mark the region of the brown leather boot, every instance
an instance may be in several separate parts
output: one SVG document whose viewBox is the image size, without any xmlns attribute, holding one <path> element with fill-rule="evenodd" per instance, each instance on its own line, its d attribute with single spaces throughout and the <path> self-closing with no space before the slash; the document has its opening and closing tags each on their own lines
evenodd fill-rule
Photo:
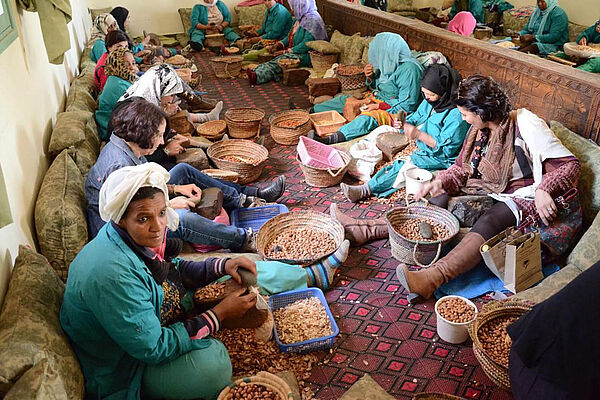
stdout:
<svg viewBox="0 0 600 400">
<path fill-rule="evenodd" d="M 382 218 L 378 219 L 355 219 L 345 215 L 338 209 L 337 204 L 333 203 L 330 206 L 330 215 L 341 223 L 344 228 L 346 237 L 354 246 L 359 246 L 373 240 L 387 238 L 388 236 L 388 230 L 386 221 Z"/>
<path fill-rule="evenodd" d="M 215 103 L 209 102 L 204 100 L 200 97 L 194 94 L 188 92 L 184 92 L 178 95 L 184 99 L 188 107 L 188 111 L 194 113 L 209 112 L 215 107 Z"/>
<path fill-rule="evenodd" d="M 478 264 L 481 259 L 479 248 L 486 241 L 479 233 L 469 232 L 465 236 L 461 242 L 444 257 L 428 268 L 425 268 L 418 271 L 409 271 L 406 264 L 400 263 L 396 270 L 397 276 L 400 282 L 409 293 L 408 299 L 412 304 L 430 298 L 438 287 L 452 279 L 468 271 Z"/>
</svg>

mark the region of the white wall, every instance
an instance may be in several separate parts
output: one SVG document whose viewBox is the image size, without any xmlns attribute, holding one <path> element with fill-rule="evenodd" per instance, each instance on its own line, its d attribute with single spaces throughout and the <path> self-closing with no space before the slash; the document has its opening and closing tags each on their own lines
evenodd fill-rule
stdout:
<svg viewBox="0 0 600 400">
<path fill-rule="evenodd" d="M 0 305 L 4 296 L 12 267 L 20 244 L 35 246 L 35 229 L 33 219 L 34 204 L 44 174 L 49 163 L 45 153 L 49 139 L 49 135 L 57 113 L 63 110 L 66 96 L 71 79 L 78 73 L 78 61 L 91 25 L 87 12 L 87 0 L 71 0 L 73 11 L 73 20 L 69 25 L 72 48 L 66 53 L 63 65 L 53 65 L 48 62 L 43 41 L 38 14 L 17 10 L 13 0 L 12 5 L 19 30 L 19 36 L 0 56 L 0 131 L 2 135 L 2 146 L 0 146 L 0 161 L 4 175 L 13 219 L 13 223 L 0 229 Z"/>
</svg>

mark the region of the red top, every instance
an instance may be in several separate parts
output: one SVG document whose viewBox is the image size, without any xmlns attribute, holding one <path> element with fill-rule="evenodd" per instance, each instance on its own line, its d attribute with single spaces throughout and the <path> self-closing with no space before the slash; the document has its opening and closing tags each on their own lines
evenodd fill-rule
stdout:
<svg viewBox="0 0 600 400">
<path fill-rule="evenodd" d="M 107 57 L 108 57 L 108 52 L 105 52 L 100 58 L 97 63 L 94 73 L 94 81 L 98 92 L 101 92 L 108 78 L 105 73 L 104 69 Z"/>
</svg>

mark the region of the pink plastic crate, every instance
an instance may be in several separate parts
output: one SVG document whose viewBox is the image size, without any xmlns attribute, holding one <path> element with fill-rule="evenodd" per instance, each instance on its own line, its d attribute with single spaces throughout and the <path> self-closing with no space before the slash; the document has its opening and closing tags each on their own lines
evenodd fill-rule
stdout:
<svg viewBox="0 0 600 400">
<path fill-rule="evenodd" d="M 309 138 L 305 136 L 301 136 L 297 147 L 297 151 L 301 162 L 305 165 L 320 168 L 325 168 L 338 169 L 345 166 L 345 164 L 337 149 Z"/>
</svg>

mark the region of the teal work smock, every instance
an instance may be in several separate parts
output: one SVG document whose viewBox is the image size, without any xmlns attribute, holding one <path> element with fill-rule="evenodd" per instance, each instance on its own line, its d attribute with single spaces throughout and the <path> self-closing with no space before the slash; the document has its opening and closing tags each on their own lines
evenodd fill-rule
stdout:
<svg viewBox="0 0 600 400">
<path fill-rule="evenodd" d="M 110 135 L 107 131 L 107 127 L 113 110 L 119 99 L 133 83 L 116 76 L 109 76 L 103 89 L 98 99 L 98 108 L 95 113 L 95 117 L 98 128 L 98 132 L 101 139 L 107 141 Z"/>
<path fill-rule="evenodd" d="M 208 25 L 208 11 L 207 7 L 198 4 L 193 7 L 191 15 L 190 14 L 191 27 L 188 32 L 191 41 L 198 43 L 203 44 L 206 34 L 205 30 L 196 29 L 196 25 L 199 23 L 203 25 Z M 216 5 L 223 17 L 223 22 L 229 22 L 231 25 L 231 15 L 229 10 L 225 4 L 220 0 L 218 0 Z M 229 26 L 224 28 L 222 33 L 224 34 L 226 40 L 230 43 L 233 43 L 241 37 Z"/>
<path fill-rule="evenodd" d="M 521 35 L 530 34 L 535 36 L 534 44 L 536 44 L 541 54 L 547 54 L 559 51 L 562 51 L 562 47 L 568 40 L 568 17 L 564 10 L 557 6 L 551 11 L 546 20 L 546 23 L 541 34 L 537 34 L 540 25 L 543 19 L 541 16 L 535 20 L 532 25 L 531 17 L 523 30 L 519 32 Z"/>
<path fill-rule="evenodd" d="M 267 10 L 265 14 L 262 26 L 256 33 L 264 39 L 279 40 L 284 39 L 288 34 L 293 24 L 293 20 L 290 13 L 282 4 L 276 3 L 273 7 Z"/>
<path fill-rule="evenodd" d="M 101 56 L 106 52 L 105 41 L 102 39 L 97 39 L 94 43 L 92 49 L 91 48 L 90 58 L 93 62 L 97 63 Z"/>
<path fill-rule="evenodd" d="M 314 36 L 307 30 L 302 27 L 298 27 L 293 37 L 293 45 L 291 48 L 293 53 L 299 56 L 301 61 L 300 67 L 310 67 L 311 63 L 309 53 L 308 53 L 311 49 L 305 43 L 315 40 Z M 281 41 L 286 49 L 289 45 L 289 35 L 286 35 Z"/>
</svg>

